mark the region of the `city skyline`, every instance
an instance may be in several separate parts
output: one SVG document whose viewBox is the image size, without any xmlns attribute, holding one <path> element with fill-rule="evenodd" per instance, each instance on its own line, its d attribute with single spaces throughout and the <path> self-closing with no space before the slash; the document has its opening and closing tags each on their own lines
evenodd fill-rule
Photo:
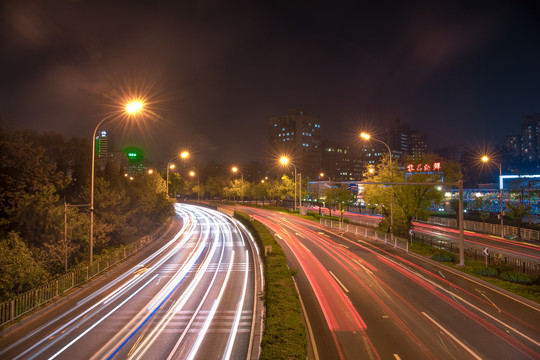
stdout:
<svg viewBox="0 0 540 360">
<path fill-rule="evenodd" d="M 540 73 L 537 61 L 539 29 L 532 16 L 532 3 L 523 2 L 484 6 L 458 2 L 452 4 L 396 3 L 390 10 L 382 5 L 347 3 L 329 6 L 322 3 L 302 4 L 181 4 L 136 2 L 126 9 L 121 2 L 65 3 L 46 4 L 40 1 L 6 2 L 1 39 L 5 45 L 0 65 L 3 80 L 0 90 L 2 101 L 1 118 L 25 128 L 90 138 L 91 130 L 110 110 L 111 103 L 123 94 L 146 92 L 153 113 L 139 127 L 110 122 L 105 126 L 121 140 L 119 146 L 141 144 L 151 159 L 167 159 L 181 147 L 188 147 L 202 159 L 234 162 L 269 158 L 264 125 L 268 119 L 295 109 L 306 110 L 321 120 L 322 139 L 350 143 L 364 126 L 386 128 L 398 118 L 426 135 L 431 149 L 460 144 L 481 148 L 504 144 L 507 135 L 517 134 L 523 115 L 538 113 Z"/>
</svg>

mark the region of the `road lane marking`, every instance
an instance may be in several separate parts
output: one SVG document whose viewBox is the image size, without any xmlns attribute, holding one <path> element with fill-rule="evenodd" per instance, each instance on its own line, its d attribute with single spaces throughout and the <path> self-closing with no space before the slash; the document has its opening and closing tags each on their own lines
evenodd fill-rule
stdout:
<svg viewBox="0 0 540 360">
<path fill-rule="evenodd" d="M 347 293 L 350 291 L 344 286 L 344 284 L 335 276 L 337 275 L 334 275 L 332 271 L 329 271 L 329 272 L 332 276 Z"/>
<path fill-rule="evenodd" d="M 496 305 L 493 301 L 486 296 L 483 292 L 478 289 L 475 290 L 478 292 L 484 297 L 497 309 L 499 313 L 501 313 L 501 309 L 497 306 Z"/>
<path fill-rule="evenodd" d="M 393 356 L 394 356 L 396 360 L 401 360 L 401 359 L 398 354 L 393 354 Z"/>
<path fill-rule="evenodd" d="M 424 312 L 421 313 L 426 317 L 438 327 L 447 335 L 451 338 L 473 356 L 476 359 L 481 360 L 483 359 L 479 356 L 463 343 L 453 335 L 441 325 L 428 315 Z"/>
</svg>

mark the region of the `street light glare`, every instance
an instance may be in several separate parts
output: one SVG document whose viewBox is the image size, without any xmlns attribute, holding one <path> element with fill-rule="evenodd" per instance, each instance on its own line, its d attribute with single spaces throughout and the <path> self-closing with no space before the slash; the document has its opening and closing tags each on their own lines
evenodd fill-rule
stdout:
<svg viewBox="0 0 540 360">
<path fill-rule="evenodd" d="M 484 162 L 488 162 L 489 161 L 489 157 L 487 156 L 482 156 L 481 161 Z"/>
<path fill-rule="evenodd" d="M 134 114 L 142 110 L 143 106 L 143 103 L 140 101 L 132 101 L 126 105 L 126 111 L 131 114 Z"/>
<path fill-rule="evenodd" d="M 176 168 L 175 167 L 175 164 L 170 164 L 169 168 L 172 169 Z"/>
<path fill-rule="evenodd" d="M 289 160 L 287 157 L 281 157 L 280 160 L 281 164 L 286 165 L 288 164 Z"/>
<path fill-rule="evenodd" d="M 195 172 L 194 171 L 190 171 L 189 175 L 193 177 L 194 175 L 195 177 Z"/>
<path fill-rule="evenodd" d="M 190 154 L 189 153 L 188 151 L 183 151 L 182 153 L 181 151 L 180 157 L 184 159 L 188 158 Z"/>
<path fill-rule="evenodd" d="M 369 140 L 371 136 L 368 134 L 364 132 L 363 131 L 360 135 L 360 137 L 366 140 Z"/>
<path fill-rule="evenodd" d="M 238 168 L 236 167 L 232 167 L 232 172 L 236 173 L 238 170 Z"/>
</svg>

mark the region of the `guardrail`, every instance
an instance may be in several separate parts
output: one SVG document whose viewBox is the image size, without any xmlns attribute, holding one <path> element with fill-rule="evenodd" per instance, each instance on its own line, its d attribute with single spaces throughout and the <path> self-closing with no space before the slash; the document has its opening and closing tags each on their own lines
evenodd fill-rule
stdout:
<svg viewBox="0 0 540 360">
<path fill-rule="evenodd" d="M 339 222 L 321 218 L 319 224 L 357 236 L 361 236 L 367 239 L 384 242 L 384 244 L 392 245 L 396 248 L 401 249 L 408 252 L 409 240 L 394 236 L 394 243 L 392 244 L 389 233 L 378 232 L 375 228 L 377 224 L 368 222 L 358 221 L 359 225 L 355 224 L 346 224 Z M 485 260 L 489 265 L 495 265 L 504 264 L 510 267 L 516 271 L 522 272 L 533 276 L 540 275 L 540 262 L 525 260 L 505 255 L 492 252 L 487 256 L 482 254 L 482 250 L 474 247 L 464 248 L 465 258 L 477 261 L 481 261 Z M 459 254 L 459 246 L 452 241 L 449 241 L 436 237 L 419 234 L 415 234 L 412 240 L 439 249 L 448 251 L 452 253 Z"/>
<path fill-rule="evenodd" d="M 130 256 L 163 234 L 170 224 L 168 224 L 153 234 L 144 237 L 122 248 L 100 257 L 99 261 L 95 261 L 92 266 L 87 266 L 83 268 L 72 271 L 46 283 L 34 289 L 30 290 L 0 304 L 0 327 L 16 319 L 42 305 L 54 299 L 75 287 L 89 280 Z"/>
<path fill-rule="evenodd" d="M 484 223 L 476 221 L 466 220 L 464 222 L 464 230 L 486 233 L 494 235 L 501 235 L 501 224 Z M 454 228 L 457 228 L 457 221 L 456 219 L 431 216 L 427 223 L 441 225 Z M 540 231 L 526 228 L 521 228 L 520 231 L 522 240 L 524 239 L 540 241 Z M 517 227 L 505 225 L 503 226 L 504 236 L 509 237 L 517 238 L 518 232 Z"/>
</svg>

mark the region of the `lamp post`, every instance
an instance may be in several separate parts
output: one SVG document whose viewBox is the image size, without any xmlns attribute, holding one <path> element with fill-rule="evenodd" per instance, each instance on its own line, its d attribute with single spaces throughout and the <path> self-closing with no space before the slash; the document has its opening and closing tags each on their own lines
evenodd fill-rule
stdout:
<svg viewBox="0 0 540 360">
<path fill-rule="evenodd" d="M 173 169 L 175 168 L 175 164 L 172 162 L 180 158 L 184 160 L 188 158 L 189 158 L 190 155 L 188 151 L 182 151 L 179 155 L 170 160 L 167 164 L 166 181 L 166 188 L 168 198 L 169 196 L 169 169 Z"/>
<path fill-rule="evenodd" d="M 243 199 L 244 188 L 243 181 L 243 173 L 235 166 L 233 166 L 231 170 L 232 170 L 233 173 L 235 173 L 239 172 L 241 175 L 241 199 L 242 203 L 244 202 Z"/>
<path fill-rule="evenodd" d="M 293 166 L 294 170 L 294 210 L 296 210 L 297 206 L 296 207 L 297 201 L 296 203 L 297 197 L 297 186 L 296 182 L 297 178 L 297 170 L 294 164 L 289 161 L 288 157 L 284 156 L 280 158 L 280 161 L 283 166 L 287 166 L 289 164 Z M 301 183 L 300 186 L 300 192 L 299 196 L 300 200 L 300 208 L 301 206 Z"/>
<path fill-rule="evenodd" d="M 363 131 L 360 135 L 361 138 L 367 141 L 372 140 L 380 143 L 384 145 L 385 145 L 388 150 L 389 154 L 390 167 L 391 173 L 391 183 L 393 180 L 393 172 L 392 155 L 390 147 L 384 142 L 380 140 L 373 138 L 368 134 L 364 132 Z M 390 226 L 391 240 L 395 239 L 394 238 L 393 231 L 393 206 L 394 192 L 394 188 L 392 184 L 392 191 L 390 209 Z M 397 240 L 395 240 L 395 246 L 397 246 Z"/>
<path fill-rule="evenodd" d="M 102 123 L 111 117 L 106 117 L 97 124 L 94 130 L 92 138 L 92 155 L 91 178 L 91 185 L 90 208 L 90 251 L 89 256 L 90 266 L 92 265 L 93 259 L 93 241 L 94 219 L 94 191 L 95 169 L 96 134 L 99 127 Z M 129 115 L 135 115 L 143 110 L 144 104 L 140 101 L 132 101 L 125 105 L 125 110 L 123 111 Z"/>
<path fill-rule="evenodd" d="M 499 193 L 500 201 L 500 210 L 501 230 L 501 237 L 505 238 L 504 237 L 504 223 L 503 219 L 504 215 L 503 208 L 503 192 L 501 179 L 502 177 L 502 164 L 503 163 L 499 162 L 499 185 L 500 189 Z M 481 161 L 487 164 L 490 160 L 488 156 L 484 155 L 483 157 L 482 155 Z"/>
<path fill-rule="evenodd" d="M 324 173 L 322 171 L 319 175 L 320 178 L 322 178 L 326 177 L 328 180 L 330 184 L 331 182 L 331 178 Z"/>
<path fill-rule="evenodd" d="M 199 199 L 196 201 L 200 202 L 200 186 L 199 177 L 194 171 L 190 171 L 189 175 L 192 177 L 196 176 L 197 178 L 197 195 L 198 195 L 197 199 Z"/>
</svg>

